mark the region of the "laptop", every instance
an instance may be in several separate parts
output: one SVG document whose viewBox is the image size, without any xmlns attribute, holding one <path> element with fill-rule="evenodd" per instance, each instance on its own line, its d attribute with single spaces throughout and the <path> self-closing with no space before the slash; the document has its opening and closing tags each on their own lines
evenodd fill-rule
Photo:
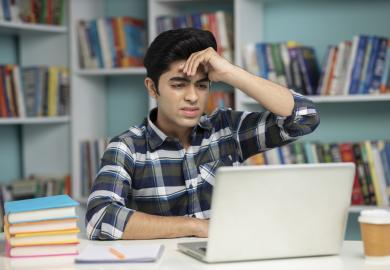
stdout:
<svg viewBox="0 0 390 270">
<path fill-rule="evenodd" d="M 208 241 L 179 243 L 177 248 L 182 252 L 200 260 L 211 263 L 219 262 L 301 257 L 339 254 L 343 243 L 355 172 L 355 165 L 351 163 L 328 163 L 324 164 L 276 165 L 230 167 L 222 167 L 217 170 L 211 206 L 212 212 L 209 227 L 209 234 Z"/>
</svg>

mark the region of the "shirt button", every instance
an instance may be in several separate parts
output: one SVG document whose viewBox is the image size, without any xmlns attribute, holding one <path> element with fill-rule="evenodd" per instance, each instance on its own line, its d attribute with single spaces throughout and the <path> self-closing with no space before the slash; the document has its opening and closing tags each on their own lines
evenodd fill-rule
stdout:
<svg viewBox="0 0 390 270">
<path fill-rule="evenodd" d="M 191 217 L 193 218 L 196 218 L 196 215 L 194 214 L 193 213 Z"/>
<path fill-rule="evenodd" d="M 193 187 L 193 185 L 191 183 L 189 186 L 189 189 L 192 189 Z"/>
</svg>

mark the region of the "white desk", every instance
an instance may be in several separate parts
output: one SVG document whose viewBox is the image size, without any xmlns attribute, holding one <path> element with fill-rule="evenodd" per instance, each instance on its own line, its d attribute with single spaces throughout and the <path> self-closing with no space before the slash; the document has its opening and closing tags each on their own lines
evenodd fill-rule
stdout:
<svg viewBox="0 0 390 270">
<path fill-rule="evenodd" d="M 254 269 L 259 270 L 281 270 L 285 269 L 292 270 L 374 270 L 390 270 L 390 264 L 375 264 L 366 262 L 363 256 L 363 249 L 361 241 L 345 241 L 343 247 L 341 256 L 332 256 L 292 259 L 274 260 L 243 262 L 208 264 L 199 261 L 182 253 L 177 250 L 177 243 L 187 241 L 204 241 L 204 239 L 188 238 L 141 241 L 121 241 L 122 244 L 150 243 L 155 242 L 162 243 L 166 246 L 162 257 L 155 263 L 110 264 L 73 264 L 74 256 L 64 256 L 47 258 L 21 259 L 11 259 L 4 256 L 4 239 L 0 244 L 0 270 L 18 269 L 61 270 L 83 270 L 98 269 L 123 270 L 127 269 L 136 270 L 155 270 L 153 269 L 180 270 L 206 269 L 213 270 L 231 270 L 235 269 L 244 270 Z M 81 238 L 80 250 L 87 244 L 106 245 L 111 243 L 106 241 L 89 241 Z"/>
</svg>

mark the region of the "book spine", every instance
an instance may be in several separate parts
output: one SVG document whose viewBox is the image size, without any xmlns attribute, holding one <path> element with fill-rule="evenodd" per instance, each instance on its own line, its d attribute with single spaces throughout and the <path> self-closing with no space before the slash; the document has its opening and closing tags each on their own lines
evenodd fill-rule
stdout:
<svg viewBox="0 0 390 270">
<path fill-rule="evenodd" d="M 379 93 L 379 90 L 382 77 L 384 69 L 384 64 L 386 56 L 387 44 L 388 41 L 387 38 L 380 38 L 378 55 L 375 62 L 372 80 L 369 91 L 371 93 Z"/>
<path fill-rule="evenodd" d="M 354 65 L 357 53 L 358 46 L 359 42 L 359 36 L 354 36 L 352 43 L 352 45 L 349 57 L 348 58 L 348 62 L 346 72 L 343 89 L 343 95 L 348 95 L 351 83 L 352 72 Z"/>
<path fill-rule="evenodd" d="M 351 77 L 350 81 L 351 79 L 349 90 L 349 94 L 357 94 L 359 89 L 360 78 L 364 59 L 366 50 L 367 42 L 367 36 L 362 36 L 362 34 L 359 38 L 357 48 L 356 58 L 355 58 L 352 70 Z"/>
<path fill-rule="evenodd" d="M 380 86 L 380 93 L 385 93 L 390 91 L 390 83 L 389 85 L 390 79 L 390 38 L 388 41 L 387 48 L 386 52 L 387 51 L 386 55 L 385 62 L 384 70 Z"/>
<path fill-rule="evenodd" d="M 360 94 L 364 93 L 364 87 L 367 75 L 368 70 L 368 66 L 371 53 L 373 46 L 373 36 L 368 36 L 367 38 L 367 42 L 366 49 L 364 54 L 364 58 L 361 72 L 359 84 L 358 89 L 358 93 Z"/>
</svg>

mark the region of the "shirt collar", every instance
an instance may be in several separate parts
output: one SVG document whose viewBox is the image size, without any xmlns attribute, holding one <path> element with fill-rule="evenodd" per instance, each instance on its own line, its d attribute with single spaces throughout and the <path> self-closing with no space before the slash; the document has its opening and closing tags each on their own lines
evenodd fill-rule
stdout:
<svg viewBox="0 0 390 270">
<path fill-rule="evenodd" d="M 158 128 L 154 123 L 157 119 L 157 108 L 155 108 L 150 111 L 147 120 L 146 130 L 147 128 L 149 146 L 151 147 L 151 150 L 154 150 L 160 146 L 168 137 L 165 133 Z M 201 128 L 206 130 L 210 130 L 212 127 L 212 125 L 209 117 L 206 114 L 201 116 L 198 125 Z"/>
</svg>

